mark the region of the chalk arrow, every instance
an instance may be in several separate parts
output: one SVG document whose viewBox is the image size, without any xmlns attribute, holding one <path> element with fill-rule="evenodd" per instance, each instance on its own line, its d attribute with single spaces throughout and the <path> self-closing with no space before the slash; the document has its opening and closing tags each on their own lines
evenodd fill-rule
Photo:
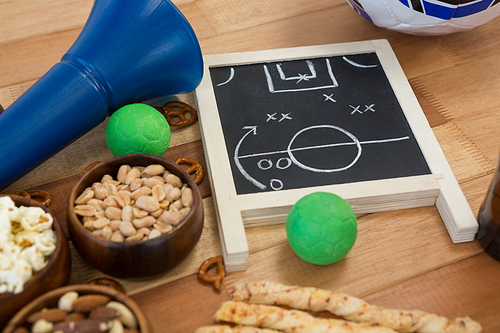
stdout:
<svg viewBox="0 0 500 333">
<path fill-rule="evenodd" d="M 239 160 L 239 150 L 241 145 L 245 138 L 251 134 L 256 135 L 257 135 L 257 126 L 245 126 L 241 129 L 248 130 L 249 130 L 240 140 L 237 145 L 235 149 L 234 160 L 237 167 L 241 174 L 249 181 L 256 186 L 262 190 L 266 189 L 266 186 L 261 183 L 249 175 L 246 171 L 241 164 Z"/>
</svg>

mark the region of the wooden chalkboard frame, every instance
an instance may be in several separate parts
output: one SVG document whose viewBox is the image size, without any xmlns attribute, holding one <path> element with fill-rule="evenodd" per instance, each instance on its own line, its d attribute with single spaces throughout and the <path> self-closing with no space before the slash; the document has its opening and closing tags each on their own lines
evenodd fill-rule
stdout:
<svg viewBox="0 0 500 333">
<path fill-rule="evenodd" d="M 245 231 L 245 227 L 284 223 L 291 206 L 306 194 L 318 191 L 325 191 L 335 193 L 349 202 L 357 214 L 436 205 L 453 242 L 458 243 L 473 240 L 478 228 L 478 223 L 415 96 L 403 71 L 387 39 L 368 41 L 238 53 L 213 55 L 204 55 L 205 74 L 200 85 L 195 91 L 195 97 L 199 113 L 199 121 L 217 218 L 223 256 L 227 272 L 245 270 L 249 254 Z M 344 184 L 321 186 L 273 192 L 267 192 L 238 195 L 236 191 L 209 69 L 213 67 L 250 64 L 341 55 L 353 55 L 375 51 L 379 59 L 431 171 L 430 175 L 415 176 Z"/>
</svg>

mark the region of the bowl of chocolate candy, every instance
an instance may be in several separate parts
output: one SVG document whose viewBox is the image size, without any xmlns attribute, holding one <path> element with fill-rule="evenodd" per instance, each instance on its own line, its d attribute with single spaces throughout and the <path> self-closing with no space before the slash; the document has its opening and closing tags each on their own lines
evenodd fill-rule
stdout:
<svg viewBox="0 0 500 333">
<path fill-rule="evenodd" d="M 204 216 L 200 191 L 191 176 L 179 166 L 158 156 L 141 154 L 129 154 L 115 157 L 92 166 L 82 174 L 70 194 L 67 212 L 68 229 L 72 240 L 78 252 L 90 265 L 111 276 L 121 278 L 133 278 L 154 276 L 170 270 L 180 264 L 193 249 L 199 240 L 203 228 Z"/>
<path fill-rule="evenodd" d="M 43 293 L 62 286 L 68 283 L 71 265 L 69 248 L 63 229 L 53 214 L 43 205 L 36 200 L 16 195 L 1 195 L 0 200 L 0 328 L 4 327 L 8 321 L 18 310 Z"/>
</svg>

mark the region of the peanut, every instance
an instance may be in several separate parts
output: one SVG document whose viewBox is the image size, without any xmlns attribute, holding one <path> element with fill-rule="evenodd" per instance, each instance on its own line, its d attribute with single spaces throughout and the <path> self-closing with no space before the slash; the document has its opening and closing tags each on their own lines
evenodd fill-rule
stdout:
<svg viewBox="0 0 500 333">
<path fill-rule="evenodd" d="M 122 183 L 125 184 L 125 179 L 128 173 L 130 172 L 131 168 L 129 165 L 121 165 L 119 169 L 117 175 L 117 180 Z M 128 185 L 127 183 L 126 185 Z"/>
<path fill-rule="evenodd" d="M 143 170 L 143 174 L 151 176 L 156 176 L 164 173 L 165 171 L 165 167 L 159 164 L 153 164 L 148 166 Z"/>
<path fill-rule="evenodd" d="M 127 237 L 135 235 L 136 231 L 135 227 L 134 226 L 131 222 L 127 222 L 123 221 L 125 222 L 121 222 L 119 226 L 119 230 L 123 235 L 123 236 Z"/>
<path fill-rule="evenodd" d="M 142 179 L 138 178 L 133 180 L 132 180 L 129 185 L 130 189 L 132 192 L 142 187 L 144 182 L 143 181 Z"/>
<path fill-rule="evenodd" d="M 118 230 L 115 230 L 112 235 L 110 240 L 113 242 L 124 242 L 124 237 L 122 233 Z"/>
<path fill-rule="evenodd" d="M 105 226 L 109 226 L 110 222 L 111 221 L 107 218 L 100 218 L 102 219 L 95 220 L 93 223 L 93 228 L 96 229 L 101 229 L 105 227 Z"/>
<path fill-rule="evenodd" d="M 120 206 L 114 196 L 115 195 L 110 195 L 105 199 L 103 201 L 103 206 L 104 208 L 113 207 L 120 207 Z"/>
<path fill-rule="evenodd" d="M 144 179 L 144 185 L 149 187 L 152 188 L 156 185 L 161 185 L 162 187 L 165 183 L 165 182 L 164 178 L 156 176 L 152 176 L 154 177 Z"/>
<path fill-rule="evenodd" d="M 104 200 L 109 194 L 108 192 L 101 183 L 94 183 L 92 186 L 92 190 L 94 191 L 94 195 L 96 199 Z"/>
<path fill-rule="evenodd" d="M 173 174 L 168 174 L 165 178 L 166 182 L 169 183 L 178 188 L 181 188 L 183 184 L 181 178 Z"/>
<path fill-rule="evenodd" d="M 138 229 L 147 227 L 151 227 L 156 222 L 156 218 L 155 218 L 151 216 L 146 216 L 146 217 L 139 219 L 134 219 L 133 221 L 133 225 Z"/>
<path fill-rule="evenodd" d="M 106 217 L 110 219 L 111 220 L 116 220 L 121 218 L 122 214 L 122 209 L 115 207 L 109 207 L 105 209 L 106 215 Z"/>
<path fill-rule="evenodd" d="M 99 199 L 93 198 L 88 201 L 87 204 L 88 205 L 94 206 L 96 209 L 96 211 L 101 211 L 105 209 L 103 201 Z"/>
<path fill-rule="evenodd" d="M 136 200 L 141 196 L 146 196 L 150 195 L 152 191 L 151 188 L 147 187 L 148 186 L 144 186 L 132 192 L 131 197 L 131 199 Z"/>
<path fill-rule="evenodd" d="M 102 238 L 107 241 L 111 240 L 112 234 L 113 236 L 113 231 L 110 226 L 105 226 L 102 230 Z"/>
<path fill-rule="evenodd" d="M 152 187 L 152 196 L 160 202 L 164 200 L 166 196 L 166 194 L 162 184 L 158 184 Z"/>
<path fill-rule="evenodd" d="M 170 201 L 171 202 L 173 202 L 177 200 L 181 197 L 181 190 L 178 188 L 169 183 L 168 182 L 165 186 L 164 184 L 164 190 L 166 195 L 166 199 Z"/>
<path fill-rule="evenodd" d="M 137 207 L 134 207 L 133 209 L 133 213 L 136 218 L 142 218 L 147 216 L 148 214 L 148 212 Z"/>
<path fill-rule="evenodd" d="M 121 220 L 129 222 L 133 222 L 132 221 L 134 217 L 134 208 L 131 206 L 124 206 L 122 210 Z"/>
<path fill-rule="evenodd" d="M 119 226 L 119 224 L 123 221 L 119 220 L 111 220 L 109 226 L 113 232 L 117 230 L 118 230 Z"/>
<path fill-rule="evenodd" d="M 123 208 L 124 207 L 128 205 L 129 205 L 131 200 L 129 195 L 124 191 L 120 190 L 122 191 L 117 192 L 114 197 L 117 204 Z"/>
<path fill-rule="evenodd" d="M 148 212 L 153 212 L 159 209 L 160 208 L 159 203 L 159 202 L 155 197 L 149 196 L 141 196 L 136 199 L 135 205 L 139 208 Z"/>
<path fill-rule="evenodd" d="M 95 215 L 96 211 L 96 209 L 94 206 L 88 205 L 77 205 L 74 210 L 75 212 L 75 214 L 82 216 L 91 216 Z"/>
<path fill-rule="evenodd" d="M 148 238 L 149 239 L 153 239 L 158 237 L 162 235 L 162 232 L 161 231 L 157 229 L 152 229 L 154 230 L 151 230 L 149 235 Z"/>
<path fill-rule="evenodd" d="M 184 188 L 181 194 L 181 201 L 184 207 L 188 207 L 192 206 L 193 202 L 193 194 L 191 189 L 189 188 Z"/>
<path fill-rule="evenodd" d="M 127 174 L 122 182 L 129 186 L 133 180 L 139 178 L 140 178 L 141 171 L 140 170 L 136 168 L 132 168 Z"/>
<path fill-rule="evenodd" d="M 83 205 L 87 203 L 90 199 L 94 198 L 94 193 L 91 188 L 86 188 L 75 201 L 75 204 L 78 205 Z"/>
<path fill-rule="evenodd" d="M 160 217 L 159 219 L 164 222 L 172 225 L 176 225 L 182 221 L 182 215 L 178 212 L 180 211 L 165 211 Z"/>
</svg>

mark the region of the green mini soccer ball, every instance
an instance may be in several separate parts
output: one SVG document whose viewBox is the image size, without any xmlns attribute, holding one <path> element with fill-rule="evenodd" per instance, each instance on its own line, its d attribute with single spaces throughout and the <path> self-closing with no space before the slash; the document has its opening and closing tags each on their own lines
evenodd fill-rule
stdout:
<svg viewBox="0 0 500 333">
<path fill-rule="evenodd" d="M 356 217 L 350 205 L 343 199 L 332 193 L 320 192 L 316 192 L 305 196 L 298 201 L 291 209 L 286 220 L 286 232 L 289 243 L 293 251 L 302 259 L 310 263 L 320 265 L 328 265 L 338 261 L 345 257 L 354 245 L 357 235 L 357 222 Z"/>
<path fill-rule="evenodd" d="M 170 127 L 164 116 L 152 106 L 137 103 L 127 105 L 119 109 L 111 115 L 106 128 L 106 142 L 108 147 L 114 156 L 129 154 L 149 154 L 162 157 L 166 152 L 169 146 L 171 135 Z"/>
</svg>

